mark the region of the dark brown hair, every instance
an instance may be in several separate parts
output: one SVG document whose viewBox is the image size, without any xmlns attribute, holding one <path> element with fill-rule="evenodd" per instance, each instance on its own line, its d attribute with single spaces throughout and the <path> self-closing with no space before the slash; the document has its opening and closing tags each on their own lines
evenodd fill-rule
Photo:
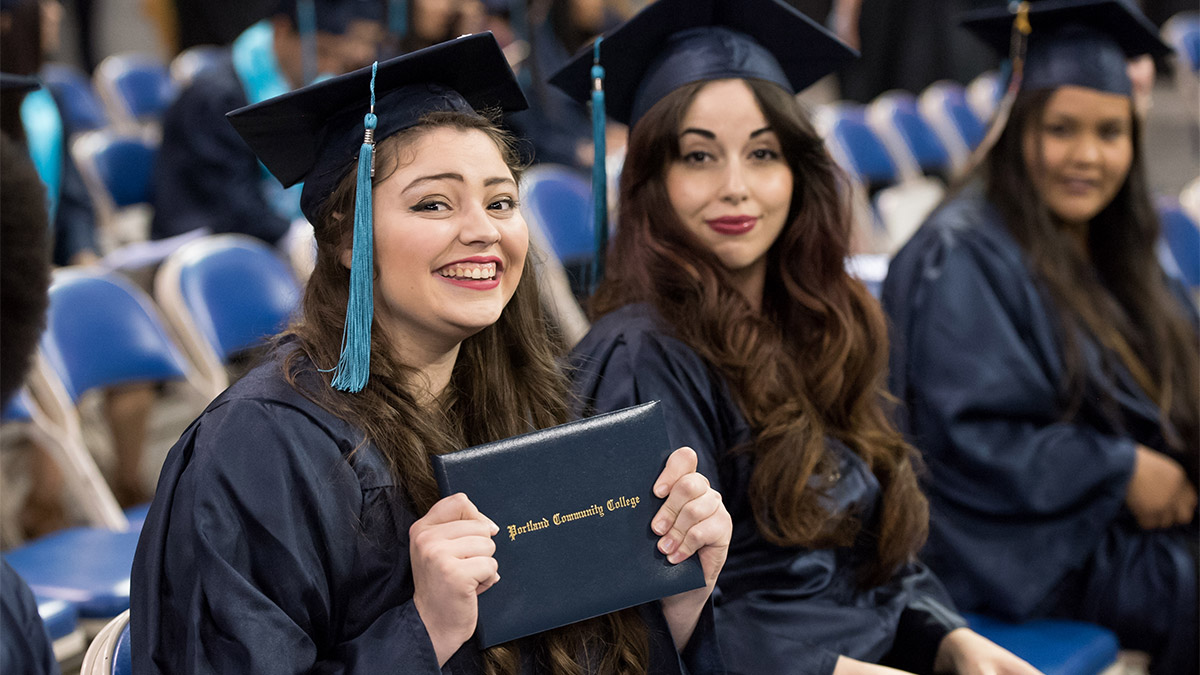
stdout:
<svg viewBox="0 0 1200 675">
<path fill-rule="evenodd" d="M 922 546 L 927 531 L 928 506 L 915 477 L 916 456 L 890 421 L 885 407 L 886 327 L 881 308 L 863 285 L 848 275 L 844 266 L 850 243 L 851 223 L 843 178 L 797 102 L 777 85 L 746 79 L 794 175 L 792 200 L 785 227 L 767 253 L 767 272 L 761 313 L 737 291 L 725 266 L 679 222 L 665 188 L 666 167 L 680 158 L 678 134 L 685 113 L 705 82 L 684 86 L 658 103 L 632 128 L 621 183 L 619 225 L 611 246 L 607 276 L 589 307 L 598 316 L 631 302 L 650 302 L 684 342 L 697 351 L 728 384 L 755 433 L 749 448 L 756 460 L 749 491 L 758 530 L 768 540 L 780 546 L 830 547 L 851 545 L 862 527 L 855 513 L 829 513 L 822 499 L 837 482 L 837 460 L 826 440 L 834 437 L 862 457 L 882 485 L 882 508 L 872 533 L 878 554 L 859 571 L 863 585 L 883 583 Z"/>
<path fill-rule="evenodd" d="M 1140 121 L 1130 102 L 1133 157 L 1128 176 L 1114 198 L 1087 226 L 1087 255 L 1078 248 L 1041 198 L 1022 149 L 1027 131 L 1039 134 L 1044 111 L 1055 89 L 1020 93 L 1005 129 L 981 166 L 990 203 L 998 209 L 1009 231 L 1029 258 L 1033 272 L 1051 299 L 1063 342 L 1066 377 L 1062 388 L 1068 420 L 1080 409 L 1087 390 L 1087 370 L 1080 341 L 1086 335 L 1102 346 L 1103 368 L 1125 367 L 1160 410 L 1160 426 L 1167 445 L 1189 458 L 1194 478 L 1200 441 L 1200 367 L 1195 329 L 1170 291 L 1155 252 L 1161 227 L 1146 185 Z M 1123 427 L 1115 400 L 1100 401 L 1117 430 Z"/>
<path fill-rule="evenodd" d="M 297 378 L 313 367 L 294 350 L 284 362 L 289 381 L 324 408 L 355 425 L 381 451 L 404 490 L 410 508 L 420 517 L 440 498 L 429 457 L 557 424 L 568 420 L 567 383 L 558 360 L 565 350 L 559 333 L 541 312 L 534 269 L 527 258 L 523 274 L 513 297 L 496 323 L 463 341 L 448 385 L 432 408 L 419 404 L 411 388 L 416 371 L 404 363 L 404 355 L 384 339 L 377 324 L 372 330 L 370 377 L 361 393 L 345 393 L 326 387 L 312 393 L 297 385 Z M 348 298 L 349 270 L 340 262 L 343 251 L 350 245 L 351 215 L 354 211 L 355 175 L 350 171 L 325 202 L 314 226 L 318 245 L 317 260 L 304 294 L 302 316 L 285 335 L 294 336 L 311 363 L 330 367 L 338 361 Z M 594 657 L 604 672 L 625 673 L 643 672 L 648 662 L 648 639 L 637 612 L 627 610 L 538 635 L 526 643 L 550 672 L 575 675 Z M 456 113 L 430 113 L 416 126 L 379 142 L 375 186 L 387 178 L 401 162 L 400 151 L 420 135 L 438 127 L 479 131 L 493 139 L 517 180 L 521 171 L 510 137 L 484 118 Z M 484 660 L 488 673 L 517 673 L 520 661 L 518 642 L 487 649 Z M 332 374 L 322 374 L 327 383 Z"/>
</svg>

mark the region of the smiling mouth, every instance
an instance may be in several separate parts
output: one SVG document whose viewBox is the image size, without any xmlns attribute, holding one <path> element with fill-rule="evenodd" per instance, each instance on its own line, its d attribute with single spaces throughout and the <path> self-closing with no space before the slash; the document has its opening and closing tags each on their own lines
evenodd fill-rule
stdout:
<svg viewBox="0 0 1200 675">
<path fill-rule="evenodd" d="M 494 262 L 482 263 L 476 263 L 458 262 L 439 268 L 436 273 L 444 278 L 458 280 L 492 280 L 496 278 L 498 270 L 498 264 Z"/>
<path fill-rule="evenodd" d="M 733 216 L 707 220 L 706 222 L 713 230 L 721 234 L 732 235 L 744 234 L 749 231 L 756 225 L 758 218 L 750 216 Z"/>
</svg>

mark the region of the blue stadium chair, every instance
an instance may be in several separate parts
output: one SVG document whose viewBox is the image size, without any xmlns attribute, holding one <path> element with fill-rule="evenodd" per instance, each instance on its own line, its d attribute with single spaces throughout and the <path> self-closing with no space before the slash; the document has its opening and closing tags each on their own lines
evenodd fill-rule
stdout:
<svg viewBox="0 0 1200 675">
<path fill-rule="evenodd" d="M 81 70 L 74 66 L 58 63 L 48 63 L 41 68 L 40 77 L 61 104 L 60 112 L 67 127 L 76 133 L 104 128 L 109 124 L 108 114 L 94 89 L 90 78 Z"/>
<path fill-rule="evenodd" d="M 1162 31 L 1163 38 L 1176 50 L 1176 58 L 1179 65 L 1194 74 L 1200 73 L 1200 12 L 1192 11 L 1185 11 L 1174 15 L 1163 24 Z"/>
<path fill-rule="evenodd" d="M 94 77 L 96 89 L 109 111 L 110 118 L 117 124 L 127 128 L 145 125 L 157 125 L 166 109 L 175 98 L 177 90 L 167 68 L 159 58 L 151 54 L 130 53 L 108 56 L 97 66 Z"/>
<path fill-rule="evenodd" d="M 169 73 L 178 90 L 184 89 L 199 74 L 219 63 L 225 51 L 222 47 L 214 45 L 195 45 L 184 50 L 177 55 L 172 60 L 169 66 Z"/>
<path fill-rule="evenodd" d="M 966 97 L 971 108 L 977 118 L 986 125 L 992 118 L 1003 95 L 1006 82 L 1002 80 L 1000 72 L 992 69 L 977 76 L 966 86 Z"/>
<path fill-rule="evenodd" d="M 81 134 L 72 144 L 72 151 L 96 209 L 101 250 L 107 253 L 127 243 L 144 241 L 148 239 L 154 166 L 159 144 L 158 135 L 152 131 L 122 132 L 108 129 Z"/>
<path fill-rule="evenodd" d="M 85 634 L 79 623 L 79 610 L 75 604 L 66 600 L 40 597 L 35 597 L 39 613 L 51 641 L 56 661 L 60 663 L 74 659 L 84 652 L 86 645 Z"/>
<path fill-rule="evenodd" d="M 534 258 L 539 267 L 540 291 L 544 303 L 560 325 L 569 343 L 573 344 L 583 337 L 589 325 L 576 299 L 584 294 L 595 245 L 592 223 L 593 213 L 590 180 L 575 170 L 559 165 L 543 164 L 532 167 L 523 175 L 521 208 L 530 230 L 531 241 L 540 254 Z"/>
<path fill-rule="evenodd" d="M 952 169 L 950 156 L 943 143 L 918 111 L 915 97 L 907 92 L 894 90 L 880 95 L 868 106 L 866 115 L 867 121 L 887 148 L 892 157 L 901 158 L 900 165 L 901 172 L 910 175 L 916 174 L 933 175 L 947 177 Z"/>
<path fill-rule="evenodd" d="M 110 620 L 97 634 L 86 652 L 79 675 L 129 675 L 132 671 L 132 658 L 130 642 L 129 611 L 125 611 Z"/>
<path fill-rule="evenodd" d="M 1192 289 L 1200 289 L 1200 228 L 1174 198 L 1164 198 L 1157 199 L 1156 204 L 1162 227 L 1162 236 L 1181 279 Z"/>
<path fill-rule="evenodd" d="M 1021 657 L 1046 675 L 1097 675 L 1116 663 L 1119 647 L 1116 635 L 1103 627 L 1083 622 L 1054 619 L 1040 619 L 1014 624 L 978 615 L 966 614 L 971 629 Z"/>
<path fill-rule="evenodd" d="M 896 183 L 900 178 L 900 171 L 885 145 L 867 123 L 865 107 L 847 103 L 842 103 L 820 108 L 814 118 L 818 131 L 823 138 L 834 160 L 848 173 L 866 187 L 875 189 Z"/>
<path fill-rule="evenodd" d="M 155 278 L 155 295 L 163 314 L 200 370 L 207 384 L 207 392 L 214 397 L 226 388 L 229 382 L 225 367 L 231 358 L 260 344 L 286 327 L 299 302 L 300 290 L 289 266 L 276 251 L 256 239 L 242 235 L 225 234 L 207 236 L 184 244 L 166 259 Z"/>
<path fill-rule="evenodd" d="M 972 150 L 982 141 L 986 131 L 985 124 L 975 113 L 967 101 L 964 88 L 957 83 L 949 81 L 940 81 L 932 84 L 923 91 L 918 98 L 918 108 L 933 130 L 940 138 L 951 156 L 955 171 L 960 172 L 966 167 L 966 163 Z"/>
</svg>

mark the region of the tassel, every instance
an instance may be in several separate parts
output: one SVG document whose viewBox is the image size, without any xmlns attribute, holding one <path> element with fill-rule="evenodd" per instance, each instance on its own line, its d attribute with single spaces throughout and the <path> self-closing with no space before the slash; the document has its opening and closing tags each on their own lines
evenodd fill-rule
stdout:
<svg viewBox="0 0 1200 675">
<path fill-rule="evenodd" d="M 594 207 L 594 222 L 595 251 L 591 269 L 590 292 L 594 292 L 602 279 L 604 274 L 608 234 L 606 155 L 606 121 L 604 83 L 605 71 L 600 64 L 600 45 L 603 38 L 599 37 L 595 40 L 592 70 L 593 88 L 591 95 L 594 149 L 592 175 L 592 187 Z"/>
<path fill-rule="evenodd" d="M 370 346 L 373 315 L 373 244 L 372 177 L 374 173 L 374 132 L 378 120 L 374 113 L 375 101 L 375 79 L 378 61 L 372 67 L 370 112 L 364 117 L 364 141 L 359 151 L 358 159 L 349 294 L 340 356 L 331 385 L 336 389 L 354 393 L 361 391 L 367 381 L 370 369 Z"/>
<path fill-rule="evenodd" d="M 1033 31 L 1029 19 L 1029 1 L 1013 2 L 1014 20 L 1010 39 L 1009 80 L 1005 93 L 999 102 L 982 140 L 970 154 L 963 175 L 970 175 L 977 166 L 982 163 L 987 154 L 999 139 L 1006 126 L 1023 80 L 1023 70 L 1029 35 Z"/>
<path fill-rule="evenodd" d="M 318 74 L 317 51 L 317 25 L 315 0 L 299 0 L 296 7 L 297 13 L 297 28 L 301 37 L 302 47 L 302 67 L 303 85 L 307 85 L 315 81 Z"/>
</svg>

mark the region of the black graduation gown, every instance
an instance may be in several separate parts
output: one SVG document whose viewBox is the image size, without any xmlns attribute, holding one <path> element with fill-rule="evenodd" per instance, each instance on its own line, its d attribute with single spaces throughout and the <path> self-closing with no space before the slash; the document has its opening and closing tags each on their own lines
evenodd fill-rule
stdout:
<svg viewBox="0 0 1200 675">
<path fill-rule="evenodd" d="M 277 359 L 258 367 L 212 402 L 168 454 L 134 559 L 131 594 L 134 671 L 141 675 L 223 673 L 481 673 L 480 653 L 471 639 L 439 671 L 433 647 L 414 605 L 407 531 L 416 518 L 377 448 L 362 443 L 362 433 L 316 405 L 285 382 Z M 640 608 L 649 629 L 654 674 L 721 673 L 710 609 L 706 612 L 684 654 L 678 656 L 657 602 Z M 325 386 L 311 370 L 304 386 Z M 524 672 L 537 671 L 526 662 Z"/>
<path fill-rule="evenodd" d="M 1189 550 L 1196 538 L 1196 527 L 1143 532 L 1122 504 L 1138 443 L 1171 454 L 1160 436 L 1157 408 L 1122 368 L 1108 375 L 1094 341 L 1084 344 L 1090 390 L 1073 422 L 1064 421 L 1063 354 L 1054 315 L 1021 250 L 977 188 L 966 192 L 935 212 L 891 263 L 882 298 L 892 323 L 891 389 L 906 404 L 909 430 L 929 469 L 927 489 L 933 514 L 925 559 L 936 570 L 961 608 L 1017 620 L 1053 614 L 1097 622 L 1114 629 L 1124 646 L 1152 652 L 1161 672 L 1197 672 L 1196 562 Z M 1123 421 L 1114 424 L 1101 408 L 1100 400 L 1116 400 Z M 1180 304 L 1180 311 L 1194 316 L 1194 309 Z"/>
<path fill-rule="evenodd" d="M 7 562 L 0 558 L 0 673 L 18 673 L 30 675 L 57 675 L 60 671 L 53 652 L 53 647 L 37 608 L 36 600 L 27 584 Z"/>
<path fill-rule="evenodd" d="M 164 113 L 162 144 L 156 160 L 154 194 L 154 216 L 151 226 L 151 238 L 162 239 L 205 227 L 214 233 L 240 233 L 256 237 L 270 244 L 276 243 L 288 230 L 290 223 L 273 210 L 263 190 L 264 173 L 256 157 L 225 118 L 226 113 L 249 103 L 227 52 L 220 63 L 200 73 Z"/>
<path fill-rule="evenodd" d="M 572 353 L 572 364 L 577 390 L 585 406 L 600 413 L 652 400 L 662 401 L 672 446 L 691 446 L 699 456 L 699 469 L 721 493 L 733 520 L 733 540 L 714 595 L 719 642 L 729 672 L 762 675 L 777 673 L 831 674 L 839 655 L 921 671 L 931 671 L 938 644 L 949 631 L 965 624 L 935 576 L 919 562 L 907 565 L 886 585 L 862 591 L 855 583 L 856 568 L 874 551 L 866 533 L 853 547 L 822 550 L 777 546 L 762 539 L 756 527 L 747 491 L 753 466 L 749 454 L 732 451 L 752 439 L 752 432 L 729 392 L 723 378 L 716 377 L 695 352 L 664 329 L 655 311 L 646 304 L 629 305 L 601 318 Z M 832 438 L 829 443 L 841 460 L 840 478 L 833 495 L 839 509 L 857 508 L 867 533 L 871 528 L 880 495 L 879 482 L 858 457 Z"/>
</svg>

